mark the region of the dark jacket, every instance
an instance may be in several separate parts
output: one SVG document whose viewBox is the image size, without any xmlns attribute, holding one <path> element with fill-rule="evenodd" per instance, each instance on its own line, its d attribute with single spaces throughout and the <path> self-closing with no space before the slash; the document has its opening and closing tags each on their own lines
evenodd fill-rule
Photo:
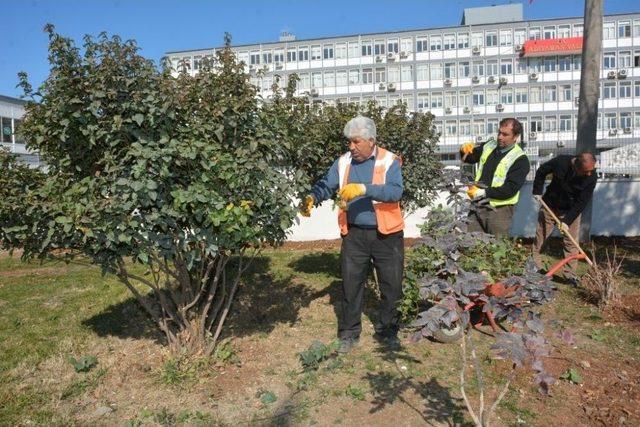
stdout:
<svg viewBox="0 0 640 427">
<path fill-rule="evenodd" d="M 578 176 L 574 168 L 573 163 L 574 156 L 568 155 L 560 155 L 542 164 L 538 169 L 536 173 L 533 185 L 533 195 L 541 195 L 543 190 L 546 177 L 550 174 L 552 175 L 551 183 L 547 187 L 543 197 L 544 202 L 558 213 L 563 216 L 562 221 L 569 226 L 580 215 L 591 198 L 597 181 L 597 177 L 595 173 L 589 176 Z"/>
<path fill-rule="evenodd" d="M 503 152 L 497 147 L 489 156 L 483 167 L 481 176 L 479 181 L 487 186 L 485 194 L 488 198 L 502 200 L 508 199 L 514 196 L 521 188 L 525 181 L 530 168 L 529 159 L 525 156 L 519 157 L 509 169 L 505 181 L 502 186 L 492 188 L 491 185 L 496 168 L 502 158 L 507 154 L 509 150 Z M 475 164 L 479 162 L 482 154 L 483 146 L 474 147 L 474 151 L 466 156 L 465 163 Z"/>
</svg>

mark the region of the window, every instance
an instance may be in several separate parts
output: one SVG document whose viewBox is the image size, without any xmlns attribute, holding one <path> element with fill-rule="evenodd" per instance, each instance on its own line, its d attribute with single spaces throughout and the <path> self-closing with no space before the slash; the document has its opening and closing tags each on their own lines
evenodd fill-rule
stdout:
<svg viewBox="0 0 640 427">
<path fill-rule="evenodd" d="M 533 27 L 529 29 L 529 39 L 532 40 L 537 40 L 541 39 L 541 31 L 539 27 Z"/>
<path fill-rule="evenodd" d="M 500 32 L 500 36 L 499 43 L 500 41 L 500 46 L 511 46 L 512 44 L 512 31 L 510 30 L 501 30 Z"/>
<path fill-rule="evenodd" d="M 558 38 L 567 38 L 571 37 L 571 26 L 569 25 L 559 25 L 558 28 Z"/>
<path fill-rule="evenodd" d="M 528 67 L 527 60 L 524 58 L 517 58 L 515 64 L 515 70 L 516 74 L 525 74 L 527 73 Z"/>
<path fill-rule="evenodd" d="M 547 102 L 556 102 L 557 100 L 557 89 L 555 85 L 550 85 L 552 86 L 545 86 L 544 91 L 544 101 Z"/>
<path fill-rule="evenodd" d="M 473 125 L 473 134 L 476 135 L 484 135 L 486 134 L 486 130 L 485 121 L 483 120 L 474 120 Z"/>
<path fill-rule="evenodd" d="M 459 33 L 457 37 L 458 45 L 458 49 L 468 48 L 469 46 L 469 34 L 467 33 Z"/>
<path fill-rule="evenodd" d="M 556 61 L 557 63 L 556 57 L 552 57 L 548 58 L 544 58 L 544 71 L 547 72 L 555 72 L 556 70 Z"/>
<path fill-rule="evenodd" d="M 541 132 L 543 128 L 543 124 L 542 117 L 540 116 L 533 116 L 535 117 L 531 117 L 530 128 L 531 132 Z"/>
<path fill-rule="evenodd" d="M 387 72 L 388 82 L 395 83 L 399 82 L 400 80 L 400 68 L 398 67 L 389 67 Z"/>
<path fill-rule="evenodd" d="M 442 50 L 442 37 L 438 35 L 434 35 L 430 36 L 430 50 L 433 51 L 438 51 Z"/>
<path fill-rule="evenodd" d="M 621 38 L 626 38 L 631 37 L 631 26 L 629 21 L 620 21 L 618 24 L 618 37 Z"/>
<path fill-rule="evenodd" d="M 324 82 L 324 87 L 335 87 L 335 72 L 331 71 L 325 71 L 324 74 L 324 79 L 323 84 Z"/>
<path fill-rule="evenodd" d="M 559 128 L 561 132 L 563 131 L 567 132 L 568 131 L 572 131 L 572 116 L 568 115 L 560 115 L 559 126 Z"/>
<path fill-rule="evenodd" d="M 337 71 L 336 74 L 336 86 L 339 87 L 344 87 L 348 85 L 348 73 L 345 69 L 341 71 Z"/>
<path fill-rule="evenodd" d="M 544 121 L 544 131 L 547 132 L 556 132 L 558 128 L 557 127 L 557 117 L 555 116 L 545 116 Z"/>
<path fill-rule="evenodd" d="M 634 53 L 634 59 L 633 66 L 636 67 L 640 67 L 640 52 L 636 51 Z"/>
<path fill-rule="evenodd" d="M 444 107 L 456 107 L 457 105 L 457 96 L 455 92 L 445 92 L 444 95 Z"/>
<path fill-rule="evenodd" d="M 262 54 L 263 62 L 263 63 L 268 64 L 272 63 L 273 61 L 273 56 L 271 52 L 265 52 Z"/>
<path fill-rule="evenodd" d="M 305 45 L 304 47 L 300 47 L 298 51 L 298 61 L 308 61 L 309 59 L 309 51 L 307 47 Z"/>
<path fill-rule="evenodd" d="M 531 86 L 529 90 L 530 102 L 533 103 L 540 103 L 542 98 L 541 97 L 541 87 L 537 86 Z"/>
<path fill-rule="evenodd" d="M 607 22 L 603 24 L 603 39 L 606 40 L 611 39 L 615 39 L 616 35 L 615 28 L 615 23 L 611 22 Z"/>
<path fill-rule="evenodd" d="M 632 66 L 631 53 L 630 51 L 620 51 L 618 54 L 618 67 L 621 68 L 631 68 Z"/>
<path fill-rule="evenodd" d="M 348 42 L 348 57 L 351 58 L 356 58 L 362 53 L 359 49 L 359 43 L 357 42 Z"/>
<path fill-rule="evenodd" d="M 401 39 L 400 48 L 401 52 L 403 52 L 408 53 L 412 51 L 412 42 L 413 42 L 411 38 L 403 38 L 405 39 Z"/>
<path fill-rule="evenodd" d="M 470 63 L 465 61 L 466 62 L 460 62 L 459 65 L 459 70 L 458 74 L 460 78 L 470 77 Z"/>
<path fill-rule="evenodd" d="M 572 36 L 575 37 L 579 37 L 583 36 L 583 24 L 575 24 L 573 25 L 573 29 Z"/>
<path fill-rule="evenodd" d="M 640 112 L 635 112 L 634 115 L 634 128 L 639 129 L 640 129 Z"/>
<path fill-rule="evenodd" d="M 313 88 L 317 88 L 322 87 L 322 73 L 318 72 L 314 73 L 312 73 L 312 78 L 311 83 Z"/>
<path fill-rule="evenodd" d="M 514 33 L 514 43 L 518 45 L 522 45 L 525 43 L 526 39 L 526 29 L 516 29 Z"/>
<path fill-rule="evenodd" d="M 446 121 L 445 124 L 445 135 L 448 136 L 453 136 L 457 135 L 457 122 L 455 121 Z"/>
<path fill-rule="evenodd" d="M 520 87 L 515 89 L 515 102 L 518 104 L 524 104 L 528 103 L 528 88 L 526 87 Z"/>
<path fill-rule="evenodd" d="M 250 56 L 250 64 L 252 65 L 256 65 L 260 64 L 260 54 L 258 53 L 251 53 Z"/>
<path fill-rule="evenodd" d="M 346 59 L 347 57 L 347 45 L 344 43 L 339 43 L 341 44 L 336 44 L 335 51 L 335 58 L 338 59 Z"/>
<path fill-rule="evenodd" d="M 416 43 L 416 52 L 424 52 L 428 51 L 428 42 L 427 37 L 423 37 L 421 38 L 417 38 Z"/>
<path fill-rule="evenodd" d="M 487 134 L 491 135 L 493 134 L 497 134 L 499 129 L 499 123 L 498 119 L 488 119 L 487 122 Z"/>
<path fill-rule="evenodd" d="M 471 125 L 469 120 L 460 120 L 459 125 L 459 134 L 465 136 L 470 136 L 471 134 Z"/>
<path fill-rule="evenodd" d="M 500 74 L 503 75 L 509 75 L 513 74 L 513 70 L 512 67 L 513 67 L 511 59 L 502 59 L 501 62 Z"/>
<path fill-rule="evenodd" d="M 573 58 L 573 67 L 575 71 L 580 71 L 581 69 L 581 55 L 574 55 Z"/>
<path fill-rule="evenodd" d="M 640 98 L 640 80 L 638 80 L 634 82 L 634 96 L 638 98 Z"/>
<path fill-rule="evenodd" d="M 424 93 L 418 93 L 417 98 L 417 108 L 420 109 L 428 109 L 429 107 L 429 98 L 428 94 Z"/>
<path fill-rule="evenodd" d="M 455 34 L 445 34 L 443 37 L 443 49 L 446 50 L 454 50 L 456 47 L 456 41 Z"/>
<path fill-rule="evenodd" d="M 471 102 L 470 93 L 471 92 L 466 91 L 462 91 L 460 92 L 459 93 L 459 106 L 462 107 L 469 107 Z"/>
<path fill-rule="evenodd" d="M 620 113 L 620 127 L 623 129 L 632 127 L 632 120 L 631 113 L 627 112 L 622 112 L 624 113 Z"/>
<path fill-rule="evenodd" d="M 556 37 L 556 30 L 555 26 L 547 26 L 549 27 L 544 27 L 544 30 L 543 35 L 544 39 L 555 39 Z"/>
<path fill-rule="evenodd" d="M 476 106 L 480 106 L 485 105 L 485 98 L 484 91 L 474 91 L 472 97 L 473 105 Z"/>
<path fill-rule="evenodd" d="M 385 83 L 386 81 L 386 68 L 376 68 L 375 71 L 375 83 Z"/>
<path fill-rule="evenodd" d="M 472 33 L 471 44 L 474 47 L 480 47 L 484 45 L 484 38 L 483 33 L 479 32 L 481 33 Z"/>
<path fill-rule="evenodd" d="M 416 79 L 419 81 L 424 81 L 429 80 L 428 67 L 428 65 L 424 64 L 420 64 L 416 66 Z"/>
<path fill-rule="evenodd" d="M 284 51 L 279 50 L 274 52 L 274 62 L 277 63 L 284 63 Z"/>
<path fill-rule="evenodd" d="M 329 59 L 333 59 L 334 57 L 334 50 L 333 46 L 324 46 L 323 51 L 323 59 L 327 60 Z"/>
<path fill-rule="evenodd" d="M 605 122 L 604 120 L 605 128 L 606 130 L 613 129 L 617 129 L 617 117 L 616 113 L 606 113 L 605 116 Z"/>
<path fill-rule="evenodd" d="M 431 108 L 442 108 L 443 102 L 442 92 L 433 92 L 431 96 Z"/>
<path fill-rule="evenodd" d="M 513 89 L 508 88 L 506 89 L 503 88 L 501 92 L 500 101 L 503 104 L 513 104 Z"/>
<path fill-rule="evenodd" d="M 485 39 L 485 45 L 488 47 L 493 46 L 497 46 L 498 42 L 497 35 L 495 31 L 490 31 L 492 32 L 486 32 Z"/>
<path fill-rule="evenodd" d="M 412 82 L 413 80 L 413 67 L 410 65 L 406 66 L 402 66 L 401 69 L 401 81 L 404 82 Z"/>
<path fill-rule="evenodd" d="M 12 143 L 13 128 L 12 127 L 12 119 L 5 117 L 0 117 L 0 141 L 6 143 Z"/>
<path fill-rule="evenodd" d="M 358 69 L 351 69 L 348 74 L 349 82 L 348 80 L 349 85 L 356 85 L 360 83 L 360 73 Z"/>
<path fill-rule="evenodd" d="M 387 52 L 390 53 L 399 53 L 399 44 L 397 40 L 389 40 L 387 43 Z"/>
<path fill-rule="evenodd" d="M 558 58 L 558 67 L 559 71 L 571 71 L 571 67 L 572 59 L 570 56 L 563 56 Z"/>
<path fill-rule="evenodd" d="M 532 73 L 538 73 L 541 71 L 542 67 L 542 60 L 537 58 L 532 58 L 530 59 L 529 60 L 529 71 Z"/>
<path fill-rule="evenodd" d="M 320 60 L 321 58 L 321 49 L 320 45 L 314 45 L 312 46 L 311 47 L 311 60 Z"/>
<path fill-rule="evenodd" d="M 620 82 L 619 85 L 619 98 L 623 99 L 624 98 L 631 98 L 631 82 Z"/>
<path fill-rule="evenodd" d="M 486 69 L 486 74 L 489 76 L 494 76 L 498 75 L 498 64 L 497 60 L 488 60 L 486 65 L 487 71 Z"/>
<path fill-rule="evenodd" d="M 498 91 L 496 90 L 487 89 L 486 92 L 486 105 L 495 105 L 499 103 L 499 98 Z"/>
<path fill-rule="evenodd" d="M 604 54 L 603 59 L 603 68 L 606 69 L 615 69 L 616 67 L 616 53 L 614 52 L 608 52 Z"/>
<path fill-rule="evenodd" d="M 308 73 L 307 73 L 300 74 L 300 80 L 298 85 L 300 90 L 305 90 L 309 88 L 310 84 L 310 77 Z"/>
<path fill-rule="evenodd" d="M 473 75 L 476 76 L 483 76 L 484 74 L 484 62 L 482 61 L 474 61 L 473 64 Z"/>
<path fill-rule="evenodd" d="M 572 93 L 572 86 L 570 85 L 562 85 L 560 89 L 560 101 L 571 101 L 573 100 Z"/>
<path fill-rule="evenodd" d="M 431 64 L 430 69 L 430 76 L 431 80 L 441 80 L 442 78 L 442 64 L 440 63 L 434 63 L 436 64 Z"/>
<path fill-rule="evenodd" d="M 455 62 L 451 62 L 449 63 L 445 63 L 444 66 L 444 77 L 447 78 L 456 78 L 456 66 Z"/>
<path fill-rule="evenodd" d="M 616 97 L 616 83 L 604 83 L 603 92 L 603 99 L 612 99 Z"/>
<path fill-rule="evenodd" d="M 370 41 L 368 41 L 362 43 L 361 51 L 361 55 L 364 56 L 371 56 L 373 51 L 372 45 Z"/>
<path fill-rule="evenodd" d="M 373 83 L 373 70 L 371 69 L 363 69 L 362 72 L 362 83 L 365 84 L 369 84 Z"/>
<path fill-rule="evenodd" d="M 377 55 L 384 55 L 385 53 L 385 45 L 384 41 L 379 40 L 375 40 L 377 41 L 374 41 L 374 54 Z"/>
<path fill-rule="evenodd" d="M 295 62 L 297 59 L 297 52 L 294 50 L 287 50 L 287 62 Z"/>
</svg>

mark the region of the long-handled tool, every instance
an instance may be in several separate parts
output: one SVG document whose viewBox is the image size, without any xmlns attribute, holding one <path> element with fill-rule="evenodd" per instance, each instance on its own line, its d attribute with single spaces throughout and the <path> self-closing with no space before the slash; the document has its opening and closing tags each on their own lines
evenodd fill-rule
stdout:
<svg viewBox="0 0 640 427">
<path fill-rule="evenodd" d="M 580 253 L 584 255 L 584 258 L 591 267 L 595 267 L 593 262 L 582 249 L 579 244 L 570 233 L 566 232 L 566 234 L 560 227 L 561 221 L 544 201 L 541 196 L 535 196 L 535 197 L 543 208 L 549 213 L 558 226 L 558 228 L 561 232 L 561 233 L 566 235 L 570 240 L 578 249 Z"/>
</svg>

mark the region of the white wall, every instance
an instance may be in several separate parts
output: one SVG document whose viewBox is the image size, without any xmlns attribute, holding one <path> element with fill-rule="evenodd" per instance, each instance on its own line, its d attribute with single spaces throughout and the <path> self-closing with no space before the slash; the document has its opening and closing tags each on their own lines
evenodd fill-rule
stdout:
<svg viewBox="0 0 640 427">
<path fill-rule="evenodd" d="M 600 181 L 596 188 L 593 202 L 592 235 L 613 236 L 640 236 L 640 181 L 616 180 Z M 328 201 L 312 211 L 310 218 L 298 217 L 299 223 L 289 230 L 289 241 L 307 241 L 339 238 L 339 234 L 337 222 L 337 211 L 332 209 L 333 201 Z M 527 237 L 534 237 L 537 214 L 531 194 L 532 183 L 528 182 L 523 187 L 512 226 L 512 234 Z M 429 208 L 419 210 L 406 218 L 405 237 L 419 237 L 418 225 L 423 223 Z M 434 204 L 445 204 L 447 193 L 441 193 Z"/>
</svg>

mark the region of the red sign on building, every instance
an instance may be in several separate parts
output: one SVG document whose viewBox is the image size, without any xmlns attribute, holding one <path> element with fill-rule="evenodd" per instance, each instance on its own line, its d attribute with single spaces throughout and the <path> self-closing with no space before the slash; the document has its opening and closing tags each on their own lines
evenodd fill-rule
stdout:
<svg viewBox="0 0 640 427">
<path fill-rule="evenodd" d="M 583 41 L 583 37 L 573 37 L 571 38 L 550 39 L 532 40 L 526 41 L 523 47 L 523 52 L 522 56 L 529 57 L 544 56 L 548 56 L 562 54 L 576 54 L 582 52 Z"/>
</svg>

